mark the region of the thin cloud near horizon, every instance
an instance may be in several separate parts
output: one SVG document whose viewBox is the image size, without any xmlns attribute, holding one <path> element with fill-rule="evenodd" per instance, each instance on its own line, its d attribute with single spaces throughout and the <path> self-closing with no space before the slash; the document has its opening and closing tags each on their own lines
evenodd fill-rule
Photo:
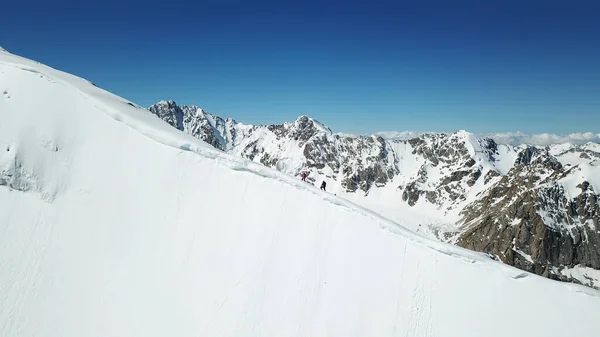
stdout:
<svg viewBox="0 0 600 337">
<path fill-rule="evenodd" d="M 582 145 L 589 142 L 600 143 L 600 133 L 587 132 L 581 133 L 573 133 L 564 135 L 547 133 L 535 134 L 529 135 L 518 131 L 516 132 L 496 133 L 484 134 L 480 135 L 494 139 L 497 143 L 517 146 L 523 144 L 539 146 L 544 146 L 554 144 L 558 144 L 571 143 L 575 145 Z"/>
<path fill-rule="evenodd" d="M 589 142 L 600 143 L 600 133 L 586 132 L 581 133 L 559 134 L 546 133 L 536 134 L 528 134 L 518 131 L 514 132 L 482 133 L 479 134 L 475 133 L 473 134 L 479 137 L 486 137 L 494 139 L 499 144 L 505 144 L 515 146 L 523 145 L 544 146 L 555 144 L 571 143 L 575 145 L 582 145 Z M 405 131 L 401 132 L 389 131 L 375 132 L 373 135 L 380 136 L 386 139 L 392 139 L 405 140 L 417 137 L 424 134 L 439 133 L 437 132 L 425 132 Z M 354 134 L 342 133 L 335 133 L 342 136 L 358 136 Z"/>
</svg>

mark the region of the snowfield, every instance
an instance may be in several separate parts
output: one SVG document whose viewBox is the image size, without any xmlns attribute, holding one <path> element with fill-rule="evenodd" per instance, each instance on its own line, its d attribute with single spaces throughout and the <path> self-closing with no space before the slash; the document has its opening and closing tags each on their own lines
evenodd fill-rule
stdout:
<svg viewBox="0 0 600 337">
<path fill-rule="evenodd" d="M 5 52 L 0 52 L 0 336 L 424 336 L 597 336 L 597 318 L 600 307 L 600 292 L 581 286 L 548 280 L 491 260 L 486 256 L 422 237 L 370 211 L 264 166 L 219 152 L 204 143 L 173 128 L 144 109 L 78 78 Z"/>
</svg>

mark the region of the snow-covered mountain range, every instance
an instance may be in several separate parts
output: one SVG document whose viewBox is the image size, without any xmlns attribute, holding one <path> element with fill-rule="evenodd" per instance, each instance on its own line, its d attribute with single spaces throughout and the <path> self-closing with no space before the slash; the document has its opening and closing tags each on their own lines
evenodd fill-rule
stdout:
<svg viewBox="0 0 600 337">
<path fill-rule="evenodd" d="M 326 126 L 307 116 L 300 116 L 295 122 L 278 125 L 247 125 L 211 114 L 195 106 L 178 106 L 174 101 L 162 101 L 150 107 L 150 111 L 180 130 L 205 141 L 220 150 L 255 161 L 293 176 L 308 172 L 308 181 L 317 184 L 325 180 L 329 190 L 403 223 L 416 231 L 475 250 L 487 253 L 504 262 L 552 278 L 576 282 L 595 287 L 600 286 L 600 226 L 599 222 L 600 188 L 600 144 L 589 142 L 583 145 L 557 144 L 542 146 L 497 144 L 493 138 L 475 136 L 465 131 L 448 134 L 442 133 L 404 134 L 400 137 L 364 136 L 346 136 L 334 133 Z"/>
<path fill-rule="evenodd" d="M 594 336 L 597 332 L 597 314 L 600 310 L 600 292 L 582 285 L 554 281 L 495 261 L 487 255 L 418 235 L 396 222 L 347 200 L 363 189 L 336 196 L 262 164 L 217 150 L 203 141 L 175 129 L 144 108 L 97 87 L 86 80 L 0 50 L 0 336 L 44 337 L 115 336 L 149 337 L 178 336 L 331 336 L 498 337 L 510 335 L 539 336 Z M 299 142 L 312 132 L 280 130 Z M 391 183 L 367 189 L 371 201 Z M 535 324 L 549 318 L 561 318 L 558 324 Z M 314 172 L 326 169 L 328 162 L 314 167 Z M 520 161 L 534 163 L 537 153 Z M 327 130 L 312 122 L 319 133 Z"/>
</svg>

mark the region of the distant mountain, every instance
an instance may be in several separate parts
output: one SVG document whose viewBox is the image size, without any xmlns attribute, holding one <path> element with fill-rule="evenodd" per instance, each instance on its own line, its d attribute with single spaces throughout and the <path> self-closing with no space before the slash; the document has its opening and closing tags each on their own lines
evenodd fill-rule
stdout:
<svg viewBox="0 0 600 337">
<path fill-rule="evenodd" d="M 178 106 L 174 101 L 162 101 L 150 107 L 150 111 L 174 127 L 206 142 L 218 149 L 252 160 L 294 176 L 307 171 L 309 181 L 316 184 L 325 179 L 330 190 L 348 196 L 370 208 L 380 210 L 383 204 L 388 209 L 419 209 L 443 221 L 428 227 L 441 240 L 486 253 L 501 261 L 550 278 L 576 282 L 595 287 L 600 286 L 600 211 L 600 145 L 592 142 L 582 145 L 562 144 L 543 147 L 503 145 L 488 137 L 478 137 L 463 130 L 454 133 L 390 134 L 367 136 L 336 135 L 326 126 L 307 116 L 300 116 L 295 122 L 276 125 L 248 125 L 208 113 L 196 106 Z"/>
</svg>

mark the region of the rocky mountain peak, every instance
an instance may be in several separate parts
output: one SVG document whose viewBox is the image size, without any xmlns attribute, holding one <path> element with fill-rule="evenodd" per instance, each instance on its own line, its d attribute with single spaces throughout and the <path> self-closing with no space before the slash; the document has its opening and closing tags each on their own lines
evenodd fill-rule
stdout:
<svg viewBox="0 0 600 337">
<path fill-rule="evenodd" d="M 173 100 L 162 100 L 151 106 L 152 107 L 156 106 L 165 107 L 175 108 L 178 107 L 177 103 Z"/>
<path fill-rule="evenodd" d="M 580 147 L 584 151 L 588 151 L 600 154 L 600 144 L 591 142 L 589 142 Z"/>
<path fill-rule="evenodd" d="M 284 124 L 288 130 L 288 136 L 293 139 L 304 143 L 314 136 L 320 134 L 330 135 L 332 132 L 329 128 L 312 118 L 306 115 L 302 115 L 297 118 L 293 123 L 289 124 L 288 123 Z"/>
<path fill-rule="evenodd" d="M 149 110 L 160 118 L 164 120 L 172 126 L 178 129 L 183 131 L 183 123 L 184 113 L 182 109 L 177 105 L 175 101 L 170 100 L 168 101 L 161 101 L 156 104 L 149 107 Z"/>
<path fill-rule="evenodd" d="M 156 104 L 149 107 L 150 111 L 174 127 L 203 140 L 221 150 L 226 150 L 234 140 L 235 134 L 233 127 L 237 123 L 231 119 L 226 120 L 218 116 L 209 113 L 197 106 L 180 106 L 173 100 L 161 101 Z"/>
<path fill-rule="evenodd" d="M 491 144 L 485 143 L 484 140 L 479 139 L 472 134 L 462 130 L 451 134 L 439 133 L 438 134 L 428 133 L 408 140 L 414 149 L 414 152 L 423 155 L 437 165 L 438 162 L 448 162 L 462 159 L 466 160 L 473 159 L 477 153 L 483 153 L 487 156 L 490 150 L 486 147 L 482 147 L 482 145 L 489 145 L 495 149 L 496 145 L 493 139 Z"/>
<path fill-rule="evenodd" d="M 540 148 L 529 146 L 524 148 L 519 152 L 515 161 L 514 167 L 515 169 L 527 166 L 531 166 L 535 167 L 529 170 L 536 170 L 545 171 L 545 169 L 553 171 L 560 170 L 563 166 L 561 162 L 553 155 L 551 153 L 548 148 Z"/>
</svg>

